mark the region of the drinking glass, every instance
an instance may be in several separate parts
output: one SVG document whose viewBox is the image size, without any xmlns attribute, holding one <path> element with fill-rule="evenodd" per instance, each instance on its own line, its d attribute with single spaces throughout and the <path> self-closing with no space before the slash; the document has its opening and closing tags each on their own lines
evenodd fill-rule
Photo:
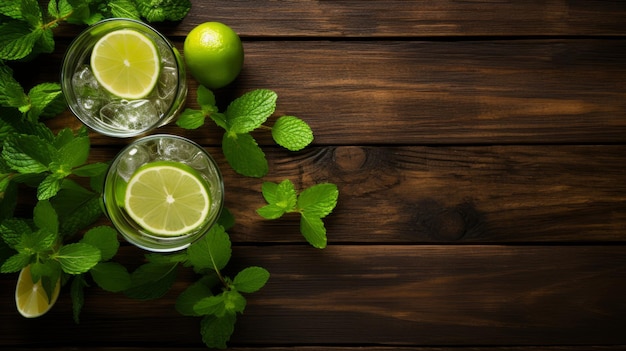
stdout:
<svg viewBox="0 0 626 351">
<path fill-rule="evenodd" d="M 129 19 L 112 18 L 101 21 L 89 27 L 77 36 L 66 51 L 61 70 L 61 87 L 70 109 L 83 124 L 104 135 L 115 137 L 130 137 L 139 135 L 168 123 L 174 119 L 183 108 L 187 93 L 185 66 L 178 50 L 161 34 L 151 27 L 141 22 Z M 123 29 L 132 29 L 144 34 L 155 43 L 161 60 L 161 71 L 156 86 L 146 98 L 129 100 L 116 97 L 105 90 L 97 81 L 90 67 L 90 56 L 96 42 L 106 34 Z"/>
<path fill-rule="evenodd" d="M 224 196 L 224 188 L 222 176 L 216 163 L 207 151 L 199 145 L 192 141 L 180 136 L 161 134 L 157 134 L 140 138 L 126 146 L 112 161 L 107 172 L 104 185 L 104 202 L 105 212 L 116 228 L 128 242 L 149 251 L 160 252 L 171 252 L 186 248 L 193 242 L 203 236 L 218 219 L 223 206 Z M 158 235 L 151 233 L 131 218 L 124 208 L 124 200 L 126 185 L 137 169 L 143 165 L 155 161 L 172 161 L 181 163 L 194 169 L 201 175 L 202 181 L 208 190 L 210 198 L 210 207 L 207 215 L 201 226 L 181 235 Z"/>
</svg>

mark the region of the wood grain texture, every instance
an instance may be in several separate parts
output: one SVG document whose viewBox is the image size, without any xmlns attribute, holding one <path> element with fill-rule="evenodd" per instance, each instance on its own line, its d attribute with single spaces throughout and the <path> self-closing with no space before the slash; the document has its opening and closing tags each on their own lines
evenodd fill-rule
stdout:
<svg viewBox="0 0 626 351">
<path fill-rule="evenodd" d="M 507 40 L 501 41 L 424 42 L 416 41 L 335 42 L 319 41 L 297 41 L 245 42 L 246 60 L 242 74 L 232 86 L 217 92 L 218 102 L 223 109 L 235 98 L 252 89 L 267 88 L 275 90 L 279 97 L 275 118 L 281 115 L 295 115 L 307 121 L 315 131 L 315 145 L 414 144 L 426 145 L 457 144 L 526 144 L 623 143 L 626 139 L 626 43 L 620 40 Z M 222 135 L 210 120 L 209 127 L 184 133 L 202 144 L 219 145 Z M 188 107 L 197 109 L 196 96 L 197 83 L 190 77 Z M 66 117 L 52 122 L 77 128 L 80 123 L 67 111 Z M 58 72 L 43 70 L 33 72 L 40 79 L 56 79 Z M 124 141 L 94 135 L 93 142 L 97 144 L 124 143 Z M 181 134 L 181 128 L 169 125 L 160 131 Z M 259 142 L 267 145 L 273 143 L 267 135 L 260 135 Z M 61 57 L 56 56 L 56 64 L 60 65 Z"/>
<path fill-rule="evenodd" d="M 464 246 L 420 245 L 349 246 L 335 245 L 321 251 L 313 248 L 288 246 L 234 247 L 230 271 L 235 272 L 246 266 L 261 265 L 272 273 L 270 281 L 262 291 L 249 296 L 245 315 L 240 317 L 231 345 L 310 345 L 329 346 L 346 344 L 415 346 L 494 345 L 613 345 L 626 343 L 626 305 L 622 303 L 626 262 L 622 247 L 598 246 L 593 247 L 468 245 Z M 47 345 L 58 347 L 131 345 L 136 342 L 156 346 L 198 347 L 199 322 L 197 318 L 180 316 L 173 308 L 174 297 L 196 277 L 182 270 L 177 284 L 166 298 L 148 302 L 136 302 L 118 294 L 105 293 L 97 289 L 88 289 L 80 326 L 72 324 L 69 298 L 65 289 L 53 311 L 36 321 L 10 317 L 16 312 L 9 308 L 0 308 L 0 318 L 13 321 L 2 325 L 2 347 Z M 138 260 L 142 252 L 128 247 L 121 255 L 122 260 Z M 23 332 L 35 327 L 40 338 L 34 339 Z M 2 289 L 0 299 L 9 300 L 12 292 Z M 5 283 L 12 278 L 3 274 L 0 278 Z"/>
</svg>

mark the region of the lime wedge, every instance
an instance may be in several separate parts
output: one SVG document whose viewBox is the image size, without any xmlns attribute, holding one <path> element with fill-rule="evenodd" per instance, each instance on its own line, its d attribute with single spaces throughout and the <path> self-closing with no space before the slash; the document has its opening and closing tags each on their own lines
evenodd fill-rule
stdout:
<svg viewBox="0 0 626 351">
<path fill-rule="evenodd" d="M 18 312 L 23 316 L 29 318 L 39 317 L 49 311 L 55 303 L 59 295 L 60 289 L 60 278 L 57 282 L 53 290 L 53 295 L 49 298 L 40 280 L 35 284 L 32 280 L 32 278 L 29 265 L 21 270 L 18 279 L 15 292 L 15 299 Z"/>
<path fill-rule="evenodd" d="M 98 40 L 93 49 L 91 56 L 91 67 L 94 75 L 100 84 L 113 95 L 126 99 L 137 99 L 145 97 L 155 88 L 160 72 L 160 58 L 155 44 L 152 40 L 136 30 L 128 29 L 122 29 L 108 33 Z"/>
<path fill-rule="evenodd" d="M 138 224 L 146 230 L 156 235 L 167 236 L 176 236 L 185 234 L 193 231 L 205 223 L 210 209 L 210 198 L 208 185 L 198 172 L 185 164 L 171 161 L 156 161 L 140 167 L 131 177 L 127 185 L 124 197 L 125 208 L 130 217 Z"/>
</svg>

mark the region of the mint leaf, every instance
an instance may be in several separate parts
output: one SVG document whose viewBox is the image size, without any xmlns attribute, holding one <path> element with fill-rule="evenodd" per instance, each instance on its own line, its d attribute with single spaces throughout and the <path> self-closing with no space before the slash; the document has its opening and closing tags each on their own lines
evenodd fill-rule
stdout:
<svg viewBox="0 0 626 351">
<path fill-rule="evenodd" d="M 93 177 L 104 174 L 108 168 L 108 164 L 97 162 L 99 163 L 94 163 L 83 165 L 73 169 L 72 172 L 74 175 L 82 177 Z"/>
<path fill-rule="evenodd" d="M 0 59 L 5 60 L 16 60 L 24 58 L 31 53 L 36 42 L 43 33 L 43 29 L 39 27 L 32 29 L 31 28 L 28 23 L 20 21 L 11 21 L 0 25 Z"/>
<path fill-rule="evenodd" d="M 39 228 L 50 232 L 56 235 L 58 233 L 59 225 L 58 217 L 56 212 L 49 201 L 38 201 L 33 211 L 33 218 L 35 225 Z"/>
<path fill-rule="evenodd" d="M 222 142 L 222 148 L 225 158 L 233 169 L 238 173 L 245 176 L 261 178 L 267 174 L 269 167 L 267 160 L 264 153 L 250 134 L 240 134 L 232 135 L 225 132 Z"/>
<path fill-rule="evenodd" d="M 224 207 L 221 212 L 217 222 L 220 225 L 225 229 L 223 230 L 228 230 L 232 228 L 235 224 L 235 219 L 234 217 L 228 208 Z"/>
<path fill-rule="evenodd" d="M 200 127 L 204 124 L 205 120 L 205 115 L 203 111 L 187 108 L 179 115 L 176 124 L 180 127 L 186 129 L 196 129 Z"/>
<path fill-rule="evenodd" d="M 277 144 L 291 151 L 298 151 L 309 145 L 313 140 L 313 132 L 307 123 L 300 119 L 293 116 L 281 116 L 276 122 L 272 128 L 272 136 Z"/>
<path fill-rule="evenodd" d="M 313 216 L 323 218 L 332 212 L 337 203 L 339 193 L 336 185 L 331 183 L 321 183 L 306 189 L 298 196 L 297 205 L 300 210 L 309 216 Z"/>
<path fill-rule="evenodd" d="M 326 247 L 327 243 L 326 230 L 323 222 L 321 218 L 314 216 L 310 216 L 305 213 L 301 213 L 300 230 L 305 238 L 313 247 L 321 249 Z"/>
<path fill-rule="evenodd" d="M 179 295 L 176 301 L 175 306 L 176 310 L 181 314 L 185 316 L 199 316 L 201 315 L 194 310 L 194 306 L 201 300 L 205 298 L 213 295 L 211 289 L 205 282 L 204 278 L 196 282 L 191 285 Z"/>
<path fill-rule="evenodd" d="M 284 208 L 278 205 L 274 204 L 268 204 L 256 210 L 257 214 L 258 214 L 262 217 L 270 220 L 280 218 L 286 212 Z"/>
<path fill-rule="evenodd" d="M 29 253 L 39 253 L 47 251 L 52 249 L 58 237 L 56 233 L 44 229 L 40 229 L 36 231 L 22 233 L 20 243 L 15 247 L 18 252 Z"/>
<path fill-rule="evenodd" d="M 114 17 L 123 18 L 128 18 L 138 20 L 140 20 L 140 15 L 139 11 L 136 7 L 134 2 L 130 0 L 114 0 L 107 3 L 111 11 L 111 15 Z"/>
<path fill-rule="evenodd" d="M 45 260 L 41 261 L 36 261 L 30 264 L 30 271 L 33 282 L 37 282 L 41 280 L 41 284 L 44 289 L 48 298 L 52 296 L 54 290 L 61 277 L 62 271 L 60 266 L 58 262 L 53 260 Z"/>
<path fill-rule="evenodd" d="M 84 288 L 89 286 L 85 280 L 84 276 L 82 275 L 76 275 L 72 281 L 70 290 L 70 294 L 72 302 L 72 306 L 73 316 L 74 322 L 78 324 L 80 321 L 79 317 L 83 306 L 84 306 Z"/>
<path fill-rule="evenodd" d="M 235 288 L 230 290 L 226 290 L 223 292 L 224 298 L 224 308 L 227 314 L 229 313 L 242 313 L 245 309 L 247 303 L 245 297 L 240 294 Z"/>
<path fill-rule="evenodd" d="M 218 126 L 224 129 L 224 130 L 228 130 L 228 122 L 225 115 L 222 113 L 216 112 L 212 112 L 209 116 L 216 124 Z"/>
<path fill-rule="evenodd" d="M 55 83 L 43 83 L 37 85 L 30 90 L 28 94 L 28 97 L 30 101 L 30 107 L 28 113 L 29 120 L 36 121 L 40 115 L 44 113 L 45 109 L 57 99 L 63 95 L 59 84 Z"/>
<path fill-rule="evenodd" d="M 0 267 L 0 273 L 14 273 L 19 271 L 28 265 L 32 256 L 31 254 L 23 253 L 17 253 L 6 260 Z"/>
<path fill-rule="evenodd" d="M 21 107 L 28 104 L 28 99 L 22 87 L 13 77 L 13 71 L 0 61 L 0 106 L 20 108 Z M 0 25 L 0 39 L 2 36 L 2 28 L 7 26 L 9 24 Z M 1 45 L 2 39 L 1 38 L 0 43 Z"/>
<path fill-rule="evenodd" d="M 200 85 L 197 90 L 197 101 L 200 106 L 202 111 L 207 115 L 219 111 L 216 105 L 216 101 L 214 93 L 209 89 L 204 86 Z"/>
<path fill-rule="evenodd" d="M 89 137 L 85 136 L 80 136 L 73 139 L 61 147 L 56 155 L 56 161 L 70 169 L 76 167 L 83 165 L 87 161 L 89 153 L 90 148 L 90 144 Z"/>
<path fill-rule="evenodd" d="M 146 18 L 147 22 L 159 22 L 167 20 L 170 21 L 178 21 L 184 18 L 190 9 L 191 8 L 191 4 L 190 0 L 136 0 L 138 9 L 142 17 Z"/>
<path fill-rule="evenodd" d="M 91 245 L 83 243 L 72 243 L 61 247 L 58 252 L 51 257 L 58 260 L 63 271 L 69 274 L 78 274 L 87 272 L 99 262 L 101 258 L 101 254 L 99 249 Z"/>
<path fill-rule="evenodd" d="M 4 15 L 11 18 L 20 20 L 23 19 L 22 15 L 21 6 L 21 2 L 19 1 L 2 1 L 4 2 L 0 2 L 0 14 Z"/>
<path fill-rule="evenodd" d="M 265 269 L 261 267 L 254 266 L 252 267 L 248 267 L 244 269 L 237 274 L 233 280 L 233 285 L 238 291 L 246 293 L 252 293 L 262 288 L 266 283 L 270 277 L 270 273 Z"/>
<path fill-rule="evenodd" d="M 62 175 L 56 174 L 50 174 L 45 177 L 37 187 L 37 200 L 46 200 L 51 198 L 55 196 L 61 188 L 63 180 Z"/>
<path fill-rule="evenodd" d="M 229 128 L 228 129 L 229 133 L 243 134 L 248 133 L 261 126 L 275 110 L 277 98 L 277 94 L 271 90 L 263 89 L 259 89 L 247 93 L 234 100 L 227 108 L 225 113 Z"/>
<path fill-rule="evenodd" d="M 159 298 L 169 291 L 175 280 L 177 275 L 178 263 L 162 264 L 149 262 L 138 267 L 131 275 L 131 286 L 124 292 L 128 297 L 141 300 L 147 300 Z"/>
<path fill-rule="evenodd" d="M 131 276 L 125 267 L 116 262 L 100 262 L 89 271 L 96 284 L 104 290 L 111 292 L 120 292 L 128 289 L 131 285 Z"/>
<path fill-rule="evenodd" d="M 99 249 L 101 253 L 101 261 L 107 261 L 113 258 L 117 252 L 119 247 L 119 242 L 117 236 L 117 231 L 111 227 L 107 226 L 99 226 L 94 228 L 93 228 L 86 232 L 80 242 L 88 244 Z"/>
<path fill-rule="evenodd" d="M 1 222 L 0 227 L 0 234 L 4 242 L 11 248 L 17 250 L 17 248 L 20 244 L 22 240 L 22 236 L 26 234 L 32 233 L 32 229 L 25 220 L 16 218 L 8 218 Z"/>
<path fill-rule="evenodd" d="M 274 204 L 281 207 L 287 212 L 293 211 L 295 208 L 297 200 L 297 195 L 294 184 L 289 180 L 283 180 L 281 183 L 277 184 L 269 182 L 264 182 L 262 186 L 262 193 L 266 201 L 271 204 Z"/>
<path fill-rule="evenodd" d="M 225 305 L 225 296 L 223 292 L 221 294 L 213 296 L 208 296 L 201 299 L 193 305 L 193 312 L 197 315 L 213 315 L 222 316 L 226 312 Z"/>
<path fill-rule="evenodd" d="M 219 225 L 214 225 L 204 237 L 195 242 L 187 249 L 187 253 L 189 262 L 197 272 L 208 270 L 220 271 L 226 266 L 231 257 L 231 242 L 229 237 L 224 228 Z"/>
<path fill-rule="evenodd" d="M 202 339 L 206 346 L 210 348 L 215 348 L 224 349 L 228 346 L 226 344 L 233 332 L 236 321 L 236 314 L 229 313 L 219 317 L 208 315 L 203 318 L 201 322 L 201 331 Z"/>
<path fill-rule="evenodd" d="M 22 18 L 32 26 L 38 26 L 42 24 L 42 13 L 41 9 L 37 0 L 21 0 L 21 6 Z"/>
<path fill-rule="evenodd" d="M 34 135 L 10 135 L 5 139 L 2 152 L 2 156 L 5 160 L 8 166 L 21 173 L 41 173 L 48 170 L 48 166 L 52 161 L 52 157 L 56 154 L 57 150 L 48 142 Z"/>
</svg>

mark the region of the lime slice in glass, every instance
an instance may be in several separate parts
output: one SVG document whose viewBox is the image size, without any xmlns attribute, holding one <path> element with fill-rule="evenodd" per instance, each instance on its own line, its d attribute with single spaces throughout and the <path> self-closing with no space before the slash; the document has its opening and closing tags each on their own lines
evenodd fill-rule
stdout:
<svg viewBox="0 0 626 351">
<path fill-rule="evenodd" d="M 115 96 L 126 99 L 137 99 L 145 97 L 155 88 L 160 72 L 160 58 L 155 43 L 149 38 L 136 30 L 128 29 L 121 29 L 109 33 L 98 40 L 93 49 L 90 62 L 93 73 L 99 83 L 108 91 Z"/>
<path fill-rule="evenodd" d="M 204 224 L 209 214 L 211 201 L 207 182 L 202 177 L 196 170 L 184 164 L 171 161 L 155 161 L 140 167 L 131 177 L 126 187 L 124 198 L 125 208 L 130 217 L 138 224 L 146 230 L 156 235 L 172 237 L 185 234 L 193 231 Z"/>
</svg>

